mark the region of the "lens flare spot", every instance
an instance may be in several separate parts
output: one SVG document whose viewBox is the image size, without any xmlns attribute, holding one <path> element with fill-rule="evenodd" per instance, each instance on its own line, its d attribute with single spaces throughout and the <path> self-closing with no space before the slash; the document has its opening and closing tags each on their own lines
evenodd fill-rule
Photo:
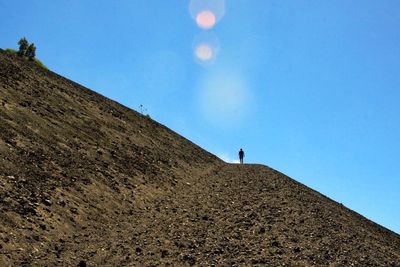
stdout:
<svg viewBox="0 0 400 267">
<path fill-rule="evenodd" d="M 196 21 L 199 27 L 205 29 L 210 29 L 214 27 L 216 23 L 216 17 L 214 13 L 211 11 L 207 10 L 199 13 L 196 17 Z"/>
<path fill-rule="evenodd" d="M 212 65 L 217 59 L 220 47 L 217 37 L 212 32 L 208 31 L 204 31 L 195 37 L 192 47 L 193 49 L 193 55 L 196 60 L 196 63 L 206 67 Z"/>
<path fill-rule="evenodd" d="M 197 23 L 199 27 L 208 29 L 208 27 L 212 27 L 224 17 L 225 11 L 225 0 L 190 0 L 189 9 L 190 15 Z"/>
<path fill-rule="evenodd" d="M 213 50 L 209 45 L 205 44 L 201 44 L 196 47 L 195 52 L 197 58 L 202 61 L 208 61 L 212 59 L 214 54 Z"/>
</svg>

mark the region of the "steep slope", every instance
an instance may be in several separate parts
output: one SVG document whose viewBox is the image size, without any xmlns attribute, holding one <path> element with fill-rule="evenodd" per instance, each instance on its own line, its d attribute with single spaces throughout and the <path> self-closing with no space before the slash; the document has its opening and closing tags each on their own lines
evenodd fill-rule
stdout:
<svg viewBox="0 0 400 267">
<path fill-rule="evenodd" d="M 276 171 L 261 165 L 232 165 L 224 163 L 206 151 L 154 121 L 95 93 L 54 73 L 40 68 L 33 63 L 0 51 L 0 266 L 16 265 L 27 266 L 76 266 L 81 260 L 92 266 L 214 265 L 219 266 L 241 265 L 336 266 L 400 266 L 400 236 L 370 221 Z"/>
</svg>

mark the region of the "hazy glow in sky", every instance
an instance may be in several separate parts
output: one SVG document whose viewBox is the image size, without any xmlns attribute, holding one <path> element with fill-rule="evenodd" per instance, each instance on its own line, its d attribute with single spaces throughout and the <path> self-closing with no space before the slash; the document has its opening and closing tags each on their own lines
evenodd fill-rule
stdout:
<svg viewBox="0 0 400 267">
<path fill-rule="evenodd" d="M 228 67 L 222 71 L 216 71 L 205 76 L 203 81 L 199 89 L 200 94 L 199 99 L 202 113 L 209 122 L 222 128 L 230 128 L 241 127 L 243 121 L 249 113 L 253 104 L 251 100 L 251 93 L 243 77 L 238 72 L 230 71 Z"/>
</svg>

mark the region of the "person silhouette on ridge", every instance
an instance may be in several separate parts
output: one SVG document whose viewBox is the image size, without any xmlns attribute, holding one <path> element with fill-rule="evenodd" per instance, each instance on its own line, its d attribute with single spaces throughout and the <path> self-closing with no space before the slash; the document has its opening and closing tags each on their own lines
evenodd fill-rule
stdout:
<svg viewBox="0 0 400 267">
<path fill-rule="evenodd" d="M 241 164 L 243 164 L 244 152 L 242 148 L 241 148 L 239 152 L 240 165 Z"/>
</svg>

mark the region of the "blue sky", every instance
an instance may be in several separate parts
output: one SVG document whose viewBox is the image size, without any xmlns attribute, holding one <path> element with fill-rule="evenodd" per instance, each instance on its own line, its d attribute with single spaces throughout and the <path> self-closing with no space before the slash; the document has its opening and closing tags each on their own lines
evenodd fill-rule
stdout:
<svg viewBox="0 0 400 267">
<path fill-rule="evenodd" d="M 400 149 L 400 30 L 400 1 L 344 0 L 321 1 L 317 0 L 274 1 L 262 0 L 226 0 L 222 11 L 221 5 L 208 8 L 216 14 L 216 24 L 207 30 L 198 26 L 189 11 L 190 0 L 122 0 L 118 1 L 46 0 L 14 1 L 0 0 L 0 48 L 17 47 L 16 42 L 24 35 L 37 46 L 37 56 L 52 70 L 123 104 L 137 110 L 141 103 L 153 118 L 227 161 L 234 161 L 241 146 L 246 152 L 245 162 L 265 164 L 282 172 L 400 234 L 400 168 L 398 153 Z M 194 54 L 199 43 L 208 43 L 213 50 L 212 60 L 200 61 Z"/>
</svg>

